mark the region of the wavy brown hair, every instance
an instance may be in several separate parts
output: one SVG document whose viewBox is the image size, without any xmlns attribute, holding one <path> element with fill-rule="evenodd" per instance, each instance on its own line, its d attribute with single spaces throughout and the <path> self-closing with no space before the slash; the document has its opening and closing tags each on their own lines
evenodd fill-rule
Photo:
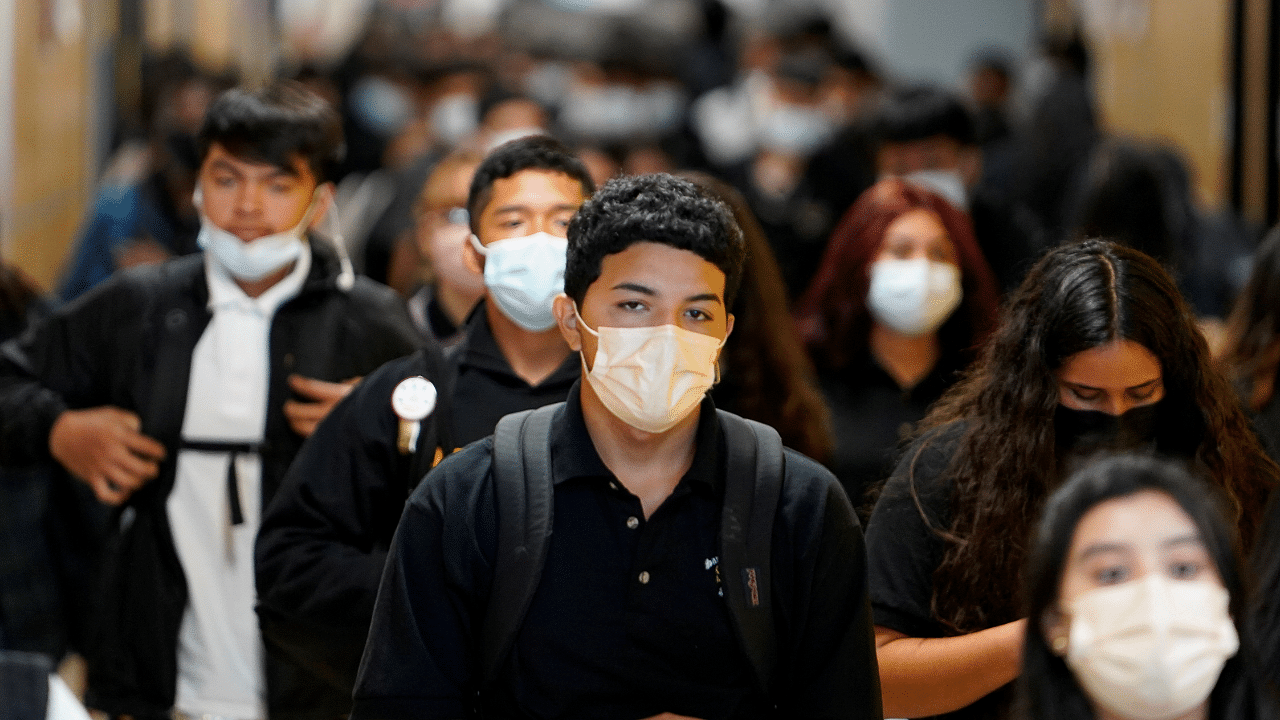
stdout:
<svg viewBox="0 0 1280 720">
<path fill-rule="evenodd" d="M 803 336 L 817 362 L 825 368 L 842 369 L 866 348 L 872 321 L 865 302 L 870 284 L 869 267 L 879 253 L 888 227 L 901 216 L 916 209 L 929 210 L 939 217 L 957 253 L 963 292 L 962 303 L 938 330 L 943 357 L 956 358 L 980 344 L 990 331 L 997 315 L 999 292 L 994 275 L 975 239 L 969 218 L 936 193 L 892 177 L 879 182 L 864 192 L 846 213 L 833 233 L 824 253 L 820 269 L 797 306 L 796 315 Z"/>
<path fill-rule="evenodd" d="M 716 397 L 726 396 L 733 411 L 743 416 L 769 425 L 778 430 L 785 444 L 821 462 L 830 461 L 833 439 L 828 409 L 817 385 L 813 364 L 804 349 L 786 306 L 786 292 L 782 276 L 763 229 L 742 194 L 725 182 L 700 172 L 681 172 L 681 176 L 691 181 L 728 206 L 744 235 L 748 251 L 739 292 L 730 309 L 735 317 L 734 331 L 722 354 L 726 372 Z"/>
<path fill-rule="evenodd" d="M 1223 491 L 1247 548 L 1254 541 L 1268 493 L 1280 475 L 1280 468 L 1264 454 L 1225 376 L 1211 362 L 1207 344 L 1194 325 L 1194 317 L 1168 273 L 1150 256 L 1108 241 L 1090 240 L 1053 249 L 1038 262 L 1007 302 L 999 326 L 978 360 L 932 409 L 917 431 L 921 436 L 958 421 L 964 425 L 948 471 L 954 489 L 950 525 L 936 530 L 946 543 L 943 559 L 934 574 L 932 610 L 936 618 L 960 634 L 1018 619 L 1020 578 L 1034 524 L 1049 493 L 1059 484 L 1054 415 L 1060 397 L 1055 372 L 1075 353 L 1123 339 L 1141 344 L 1159 360 L 1165 389 L 1156 436 L 1156 451 L 1190 460 Z"/>
</svg>

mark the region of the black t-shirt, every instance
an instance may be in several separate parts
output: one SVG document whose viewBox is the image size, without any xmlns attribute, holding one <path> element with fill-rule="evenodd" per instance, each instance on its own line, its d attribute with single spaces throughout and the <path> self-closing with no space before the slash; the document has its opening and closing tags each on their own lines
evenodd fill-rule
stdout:
<svg viewBox="0 0 1280 720">
<path fill-rule="evenodd" d="M 871 516 L 866 533 L 868 556 L 868 587 L 875 625 L 888 628 L 916 638 L 936 638 L 954 635 L 932 612 L 933 574 L 941 563 L 947 545 L 935 531 L 948 528 L 951 522 L 953 486 L 947 471 L 964 426 L 959 422 L 930 433 L 907 449 L 887 482 Z M 1005 717 L 1012 701 L 1012 684 L 992 693 L 966 708 L 936 717 L 958 720 Z"/>
<path fill-rule="evenodd" d="M 819 377 L 822 392 L 830 408 L 835 441 L 831 466 L 855 507 L 861 509 L 866 500 L 867 491 L 887 478 L 894 467 L 900 452 L 900 441 L 910 433 L 932 403 L 938 399 L 956 377 L 955 363 L 938 363 L 916 386 L 905 390 L 867 353 L 839 371 L 823 371 Z"/>
</svg>

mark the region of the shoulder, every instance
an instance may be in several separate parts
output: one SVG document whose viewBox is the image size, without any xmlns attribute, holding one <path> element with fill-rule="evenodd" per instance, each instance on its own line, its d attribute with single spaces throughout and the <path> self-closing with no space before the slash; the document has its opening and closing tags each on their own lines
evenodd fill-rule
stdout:
<svg viewBox="0 0 1280 720">
<path fill-rule="evenodd" d="M 409 498 L 409 504 L 417 511 L 442 512 L 448 515 L 460 512 L 477 510 L 477 504 L 484 502 L 492 503 L 492 435 L 475 441 L 446 457 L 428 473 Z"/>
<path fill-rule="evenodd" d="M 64 307 L 69 313 L 90 307 L 106 307 L 119 312 L 136 312 L 138 306 L 150 303 L 153 299 L 165 297 L 190 297 L 196 300 L 198 295 L 207 294 L 203 273 L 203 256 L 199 253 L 152 265 L 143 265 L 120 270 Z"/>
</svg>

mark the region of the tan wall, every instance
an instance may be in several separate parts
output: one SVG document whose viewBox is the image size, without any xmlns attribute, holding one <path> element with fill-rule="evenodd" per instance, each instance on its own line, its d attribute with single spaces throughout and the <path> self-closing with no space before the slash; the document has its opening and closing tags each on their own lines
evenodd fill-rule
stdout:
<svg viewBox="0 0 1280 720">
<path fill-rule="evenodd" d="M 1111 132 L 1174 142 L 1188 156 L 1202 201 L 1214 206 L 1224 204 L 1227 197 L 1229 57 L 1230 6 L 1227 0 L 1149 0 L 1144 3 L 1149 9 L 1146 31 L 1139 36 L 1091 37 L 1095 64 L 1095 88 L 1104 127 Z"/>
<path fill-rule="evenodd" d="M 46 289 L 53 285 L 82 218 L 92 179 L 88 124 L 90 108 L 88 45 L 91 16 L 87 15 L 81 36 L 65 45 L 41 28 L 40 2 L 16 2 L 15 7 L 13 74 L 14 105 L 3 112 L 12 112 L 13 134 L 11 190 L 12 206 L 7 209 L 5 246 L 7 260 L 18 265 Z"/>
</svg>

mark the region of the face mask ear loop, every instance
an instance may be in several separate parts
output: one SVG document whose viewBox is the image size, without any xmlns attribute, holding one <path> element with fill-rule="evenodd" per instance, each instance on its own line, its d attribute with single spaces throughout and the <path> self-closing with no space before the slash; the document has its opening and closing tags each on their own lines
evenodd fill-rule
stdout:
<svg viewBox="0 0 1280 720">
<path fill-rule="evenodd" d="M 326 216 L 326 222 L 331 243 L 336 251 L 340 265 L 340 272 L 336 282 L 338 289 L 348 291 L 353 287 L 355 275 L 346 247 L 346 243 L 339 219 L 336 195 L 331 190 L 330 195 L 330 203 Z"/>
<path fill-rule="evenodd" d="M 488 252 L 484 245 L 479 240 L 477 236 L 472 232 L 469 236 L 469 240 L 473 248 L 482 256 L 487 256 Z M 576 311 L 576 303 L 575 305 L 575 313 Z"/>
</svg>

